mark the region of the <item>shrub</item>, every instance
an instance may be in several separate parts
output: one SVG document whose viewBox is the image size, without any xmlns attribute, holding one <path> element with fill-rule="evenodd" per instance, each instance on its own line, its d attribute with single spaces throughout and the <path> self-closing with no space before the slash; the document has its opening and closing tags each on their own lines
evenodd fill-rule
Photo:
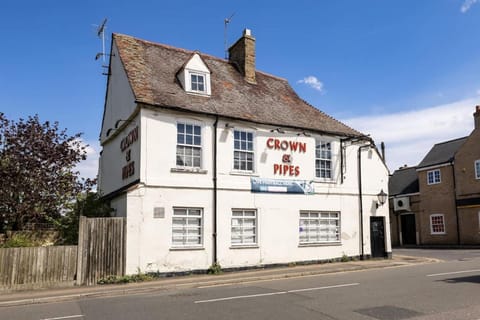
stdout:
<svg viewBox="0 0 480 320">
<path fill-rule="evenodd" d="M 208 267 L 207 274 L 210 274 L 217 275 L 222 273 L 222 270 L 221 266 L 218 262 L 214 262 L 209 268 Z"/>
<path fill-rule="evenodd" d="M 35 241 L 31 239 L 27 236 L 23 234 L 13 234 L 12 236 L 6 239 L 6 240 L 0 247 L 4 248 L 23 247 L 33 247 L 38 245 Z"/>
</svg>

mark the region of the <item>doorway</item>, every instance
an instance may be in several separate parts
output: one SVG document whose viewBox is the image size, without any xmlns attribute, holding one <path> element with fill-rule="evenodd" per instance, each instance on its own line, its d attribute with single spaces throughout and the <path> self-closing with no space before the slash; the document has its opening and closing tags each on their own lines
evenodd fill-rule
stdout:
<svg viewBox="0 0 480 320">
<path fill-rule="evenodd" d="M 386 256 L 385 249 L 385 238 L 384 217 L 370 217 L 371 241 L 371 254 L 373 258 L 382 257 L 382 258 Z"/>
<path fill-rule="evenodd" d="M 400 216 L 402 241 L 400 245 L 416 245 L 416 232 L 415 215 L 413 214 L 405 214 Z"/>
</svg>

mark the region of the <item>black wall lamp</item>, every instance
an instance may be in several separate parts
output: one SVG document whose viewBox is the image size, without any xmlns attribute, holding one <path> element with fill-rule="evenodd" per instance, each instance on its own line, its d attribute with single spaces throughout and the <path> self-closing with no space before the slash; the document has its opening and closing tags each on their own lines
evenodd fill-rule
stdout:
<svg viewBox="0 0 480 320">
<path fill-rule="evenodd" d="M 376 207 L 378 210 L 379 206 L 383 206 L 387 200 L 388 195 L 381 189 L 380 193 L 377 194 L 378 203 L 377 201 L 376 206 Z"/>
</svg>

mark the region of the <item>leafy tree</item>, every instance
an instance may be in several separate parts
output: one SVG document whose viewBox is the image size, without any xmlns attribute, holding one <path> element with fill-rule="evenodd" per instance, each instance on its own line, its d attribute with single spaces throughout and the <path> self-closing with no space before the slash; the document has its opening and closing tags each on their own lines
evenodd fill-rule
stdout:
<svg viewBox="0 0 480 320">
<path fill-rule="evenodd" d="M 86 146 L 80 141 L 81 133 L 71 136 L 67 134 L 66 129 L 60 131 L 58 122 L 51 123 L 47 121 L 42 123 L 37 115 L 15 121 L 7 119 L 4 114 L 0 112 L 0 232 L 7 230 L 22 230 L 27 223 L 42 223 L 61 218 L 62 211 L 74 200 L 79 193 L 90 188 L 94 182 L 88 179 L 80 179 L 79 172 L 75 170 L 75 166 L 81 161 L 86 159 Z"/>
<path fill-rule="evenodd" d="M 61 239 L 60 244 L 70 245 L 74 245 L 78 243 L 79 220 L 80 216 L 93 217 L 110 217 L 113 210 L 106 201 L 101 198 L 100 194 L 88 191 L 78 195 L 76 200 L 66 214 L 57 220 L 51 220 L 56 226 L 56 227 L 60 232 Z"/>
</svg>

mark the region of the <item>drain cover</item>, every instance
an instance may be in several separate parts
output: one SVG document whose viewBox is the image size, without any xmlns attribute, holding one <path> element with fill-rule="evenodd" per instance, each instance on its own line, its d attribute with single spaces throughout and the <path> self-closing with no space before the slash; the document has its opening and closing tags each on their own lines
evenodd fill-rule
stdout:
<svg viewBox="0 0 480 320">
<path fill-rule="evenodd" d="M 355 310 L 357 313 L 375 318 L 381 320 L 398 320 L 407 319 L 422 315 L 422 314 L 416 311 L 398 307 L 392 306 L 378 306 L 380 307 L 367 308 L 363 309 Z"/>
</svg>

